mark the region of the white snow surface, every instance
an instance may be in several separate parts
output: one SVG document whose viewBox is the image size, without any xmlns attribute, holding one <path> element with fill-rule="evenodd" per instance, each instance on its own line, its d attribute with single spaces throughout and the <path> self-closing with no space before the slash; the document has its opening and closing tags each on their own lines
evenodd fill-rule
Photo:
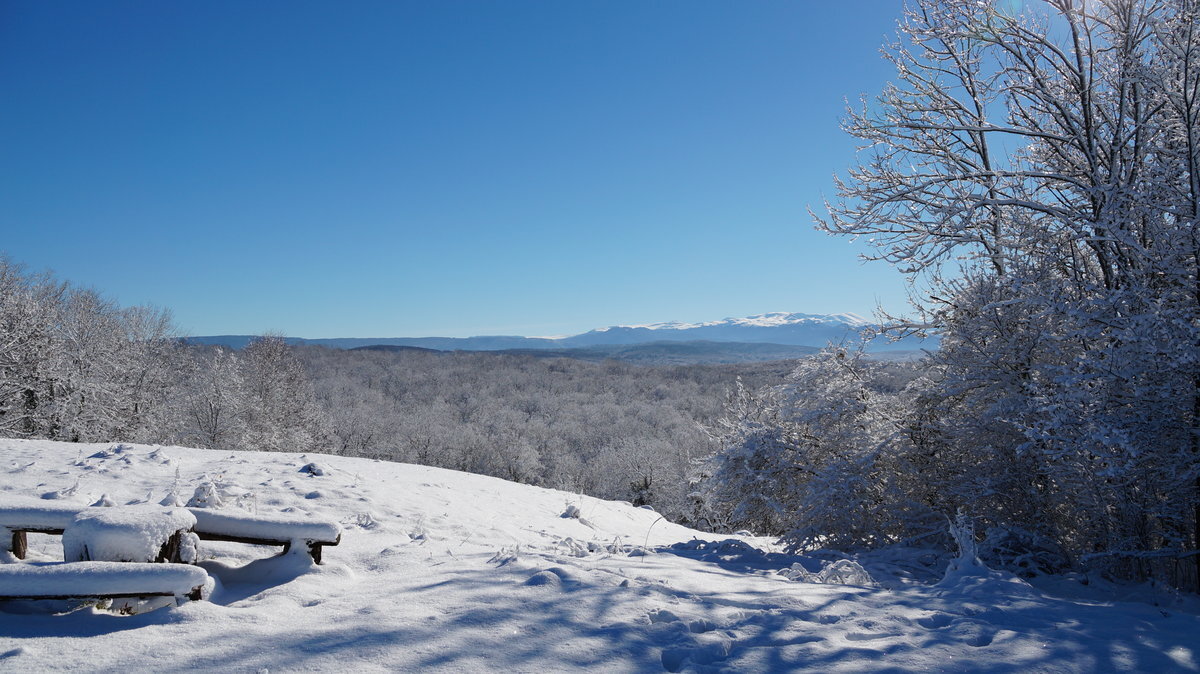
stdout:
<svg viewBox="0 0 1200 674">
<path fill-rule="evenodd" d="M 63 556 L 68 561 L 154 562 L 170 537 L 177 532 L 192 529 L 197 520 L 187 509 L 147 505 L 132 505 L 120 507 L 100 507 L 88 508 L 78 513 L 62 534 Z"/>
<path fill-rule="evenodd" d="M 875 586 L 800 582 L 780 573 L 798 564 L 816 575 L 836 562 L 781 554 L 767 539 L 707 534 L 663 521 L 653 510 L 435 468 L 343 457 L 128 446 L 120 454 L 55 442 L 0 440 L 0 493 L 27 496 L 60 491 L 83 507 L 106 492 L 118 503 L 157 501 L 168 492 L 185 493 L 207 479 L 219 486 L 227 511 L 332 518 L 345 528 L 340 545 L 325 548 L 323 566 L 314 565 L 303 550 L 276 557 L 274 548 L 201 541 L 201 566 L 215 580 L 210 599 L 125 617 L 89 607 L 64 615 L 0 614 L 0 669 L 7 671 L 101 670 L 152 671 L 559 672 L 563 671 L 824 672 L 1167 672 L 1200 670 L 1200 619 L 1195 602 L 1158 590 L 1058 579 L 1039 587 L 986 567 L 959 567 L 941 584 L 941 569 L 924 567 L 919 556 L 857 560 Z M 57 537 L 30 534 L 30 563 L 62 559 Z M 331 470 L 315 478 L 297 471 L 316 459 Z M 29 564 L 1 554 L 0 564 Z"/>
<path fill-rule="evenodd" d="M 20 597 L 49 596 L 86 596 L 130 594 L 134 593 L 186 595 L 196 588 L 207 585 L 208 575 L 201 567 L 179 564 L 139 563 L 86 561 L 67 563 L 48 562 L 0 564 L 0 596 Z"/>
</svg>

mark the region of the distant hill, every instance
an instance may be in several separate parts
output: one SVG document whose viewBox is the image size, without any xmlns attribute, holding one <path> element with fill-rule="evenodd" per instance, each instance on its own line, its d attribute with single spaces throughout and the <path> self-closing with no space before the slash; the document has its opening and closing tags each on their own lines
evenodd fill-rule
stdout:
<svg viewBox="0 0 1200 674">
<path fill-rule="evenodd" d="M 524 355 L 542 358 L 553 358 L 558 357 L 597 362 L 610 359 L 633 363 L 651 365 L 692 364 L 730 364 L 802 358 L 818 351 L 818 347 L 772 344 L 700 341 L 684 342 L 664 341 L 629 345 L 603 345 L 588 347 L 545 349 L 515 349 L 491 350 L 486 353 Z M 408 351 L 430 351 L 419 347 L 388 345 L 368 345 L 353 350 Z"/>
<path fill-rule="evenodd" d="M 289 344 L 317 345 L 341 349 L 350 349 L 368 346 L 395 346 L 412 347 L 443 351 L 465 350 L 470 351 L 486 351 L 521 348 L 556 348 L 560 346 L 557 340 L 540 338 L 530 338 L 515 336 L 479 336 L 481 337 L 458 338 L 427 337 L 417 338 L 308 338 L 284 337 Z M 235 349 L 241 349 L 255 339 L 256 335 L 219 335 L 190 337 L 186 341 L 196 344 L 219 345 Z"/>
<path fill-rule="evenodd" d="M 861 340 L 861 332 L 875 327 L 870 321 L 851 313 L 827 315 L 776 312 L 746 317 L 699 323 L 670 322 L 653 324 L 612 326 L 562 338 L 506 336 L 391 338 L 285 338 L 289 343 L 327 346 L 332 348 L 393 347 L 419 348 L 442 351 L 500 351 L 545 356 L 560 356 L 593 360 L 612 358 L 633 362 L 730 363 L 802 357 L 829 344 L 852 344 Z M 867 351 L 881 355 L 890 352 L 916 352 L 937 347 L 936 339 L 921 340 L 909 337 L 897 342 L 878 337 L 868 344 Z M 243 348 L 256 337 L 249 335 L 219 335 L 188 338 L 191 343 L 220 345 L 235 349 Z"/>
</svg>

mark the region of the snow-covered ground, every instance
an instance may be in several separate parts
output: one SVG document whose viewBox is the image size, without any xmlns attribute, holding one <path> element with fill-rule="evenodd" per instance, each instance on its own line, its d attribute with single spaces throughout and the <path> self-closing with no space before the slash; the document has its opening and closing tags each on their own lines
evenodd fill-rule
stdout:
<svg viewBox="0 0 1200 674">
<path fill-rule="evenodd" d="M 314 566 L 303 552 L 270 558 L 278 550 L 230 543 L 201 543 L 202 565 L 219 581 L 211 599 L 126 617 L 86 608 L 64 615 L 0 614 L 0 671 L 106 670 L 549 671 L 916 671 L 1059 672 L 1200 670 L 1200 624 L 1195 603 L 1146 589 L 1128 591 L 1115 602 L 1112 587 L 1057 581 L 1053 593 L 1000 573 L 969 567 L 940 582 L 916 560 L 889 568 L 864 562 L 879 585 L 855 586 L 789 580 L 809 574 L 779 572 L 799 562 L 810 572 L 821 572 L 822 562 L 770 552 L 768 540 L 709 535 L 660 520 L 650 509 L 434 468 L 328 456 L 0 440 L 0 490 L 7 496 L 55 498 L 83 506 L 102 500 L 159 503 L 173 491 L 184 501 L 206 480 L 215 481 L 226 507 L 266 514 L 304 511 L 338 520 L 345 529 L 340 546 L 326 548 L 323 566 Z M 61 539 L 30 534 L 30 562 L 62 559 Z M 300 472 L 315 460 L 326 474 Z M 8 554 L 0 562 L 21 563 Z"/>
</svg>

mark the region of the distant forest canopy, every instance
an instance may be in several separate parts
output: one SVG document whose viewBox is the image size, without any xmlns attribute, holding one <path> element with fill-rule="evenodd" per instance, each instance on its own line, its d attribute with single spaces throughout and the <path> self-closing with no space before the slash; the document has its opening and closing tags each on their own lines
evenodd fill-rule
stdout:
<svg viewBox="0 0 1200 674">
<path fill-rule="evenodd" d="M 438 340 L 439 348 L 401 344 L 374 343 L 405 340 L 334 339 L 324 340 L 309 340 L 288 337 L 283 340 L 290 345 L 320 346 L 353 350 L 446 352 L 521 355 L 543 358 L 567 358 L 597 362 L 610 360 L 649 365 L 726 364 L 794 359 L 808 356 L 820 351 L 818 347 L 785 344 L 705 341 L 662 341 L 627 344 L 611 344 L 562 348 L 543 347 L 535 348 L 502 348 L 480 343 L 493 338 L 472 338 L 461 340 L 464 344 L 456 346 L 452 340 Z M 188 344 L 225 346 L 236 350 L 244 348 L 260 337 L 253 336 L 219 336 L 215 337 L 188 337 Z M 895 359 L 912 359 L 922 352 L 896 348 L 880 352 L 880 356 Z M 474 344 L 482 348 L 468 348 L 468 344 Z M 932 340 L 926 340 L 933 347 Z"/>
<path fill-rule="evenodd" d="M 692 522 L 698 511 L 695 482 L 704 462 L 720 448 L 713 431 L 739 378 L 752 389 L 781 384 L 793 366 L 790 362 L 725 365 L 649 366 L 494 353 L 338 349 L 287 345 L 280 337 L 261 337 L 237 352 L 221 346 L 190 345 L 179 338 L 167 312 L 143 307 L 122 308 L 91 290 L 75 288 L 47 274 L 32 274 L 5 257 L 0 262 L 0 435 L 85 442 L 129 441 L 227 449 L 332 453 L 435 465 L 653 506 L 674 519 Z"/>
</svg>

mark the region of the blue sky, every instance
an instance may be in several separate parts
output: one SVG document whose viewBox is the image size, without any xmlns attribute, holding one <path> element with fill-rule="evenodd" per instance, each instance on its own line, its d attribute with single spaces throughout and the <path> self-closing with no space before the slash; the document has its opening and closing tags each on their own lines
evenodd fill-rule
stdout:
<svg viewBox="0 0 1200 674">
<path fill-rule="evenodd" d="M 854 142 L 837 128 L 846 97 L 877 93 L 892 74 L 878 51 L 900 15 L 900 0 L 711 2 L 690 0 L 339 2 L 282 1 L 52 2 L 0 0 L 0 249 L 29 266 L 102 291 L 122 303 L 168 306 L 189 334 L 249 334 L 272 330 L 303 337 L 575 333 L 609 324 L 712 319 L 772 311 L 827 313 L 904 308 L 904 281 L 888 265 L 858 261 L 859 245 L 814 231 L 806 209 L 832 193 L 832 176 L 853 161 Z"/>
</svg>

